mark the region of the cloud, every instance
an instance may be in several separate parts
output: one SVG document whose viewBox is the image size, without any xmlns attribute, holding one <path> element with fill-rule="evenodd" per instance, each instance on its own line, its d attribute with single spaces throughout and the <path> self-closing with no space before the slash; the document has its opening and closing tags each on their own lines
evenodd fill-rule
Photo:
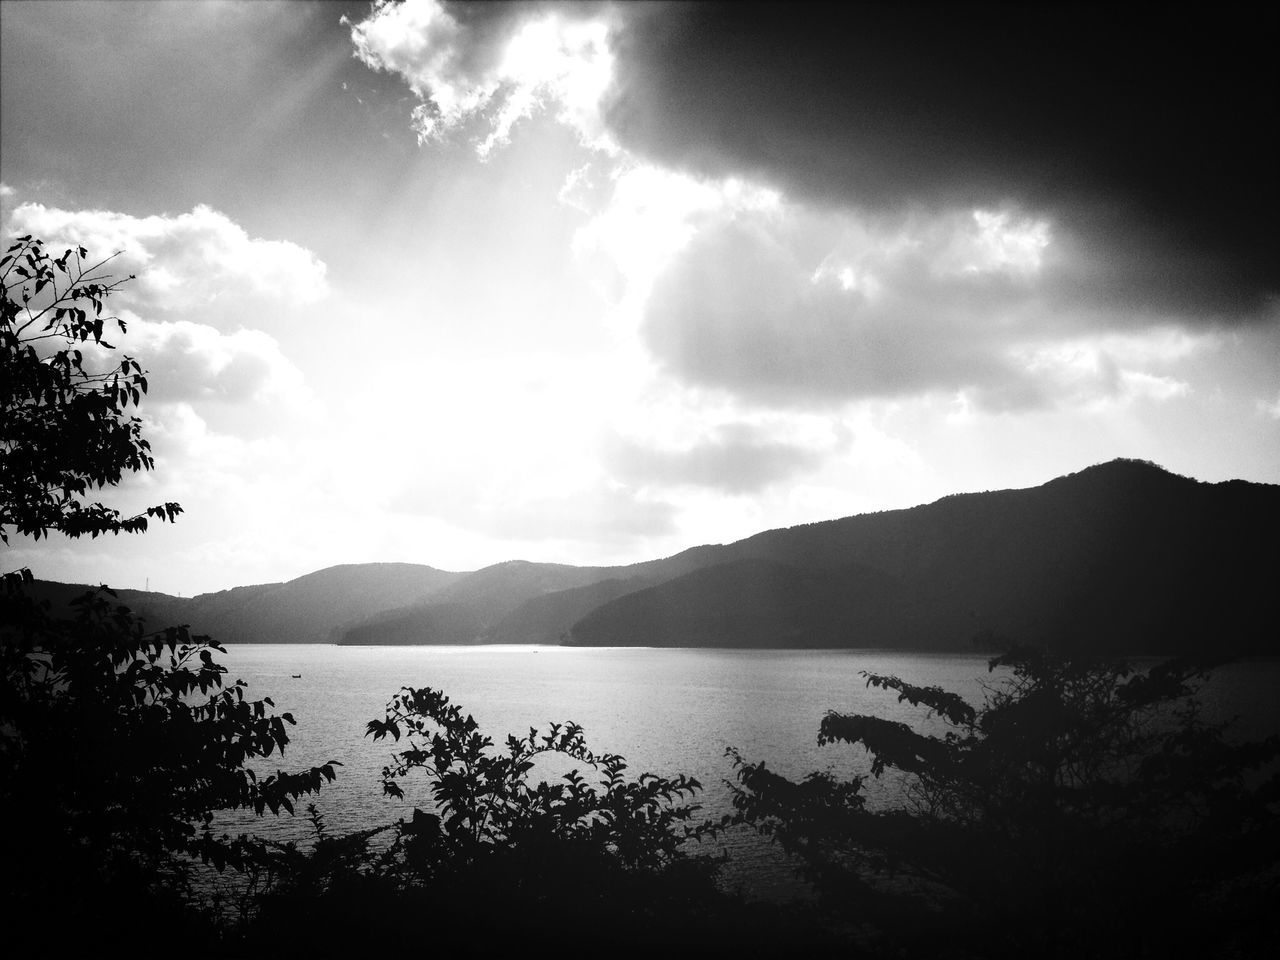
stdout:
<svg viewBox="0 0 1280 960">
<path fill-rule="evenodd" d="M 202 205 L 185 215 L 137 217 L 100 210 L 67 211 L 26 202 L 17 208 L 6 224 L 9 234 L 30 232 L 42 238 L 52 253 L 65 246 L 84 245 L 93 263 L 117 249 L 124 252 L 106 268 L 116 277 L 135 271 L 138 276 L 114 293 L 106 308 L 127 326 L 124 334 L 112 327 L 108 337 L 113 350 L 83 344 L 88 367 L 100 369 L 130 355 L 146 370 L 148 393 L 140 408 L 160 469 L 128 480 L 124 489 L 155 498 L 161 483 L 167 498 L 209 504 L 224 493 L 230 503 L 252 495 L 251 487 L 262 479 L 264 467 L 314 414 L 316 399 L 298 368 L 273 335 L 245 324 L 288 312 L 325 294 L 324 265 L 307 251 L 289 242 L 254 239 L 222 214 Z M 291 475 L 299 466 L 297 458 L 275 466 L 280 475 Z"/>
<path fill-rule="evenodd" d="M 109 354 L 91 343 L 83 346 L 87 367 L 100 369 L 127 356 L 135 357 L 145 370 L 149 389 L 138 410 L 158 465 L 156 471 L 127 476 L 121 490 L 150 503 L 160 496 L 217 513 L 226 503 L 242 503 L 272 473 L 275 482 L 294 477 L 302 467 L 296 445 L 301 430 L 309 426 L 315 398 L 297 367 L 284 355 L 275 339 L 260 331 L 242 330 L 230 334 L 190 321 L 161 322 L 144 320 L 127 311 L 120 312 L 128 333 L 110 337 L 117 349 Z"/>
<path fill-rule="evenodd" d="M 1070 243 L 1060 243 L 1056 225 L 1015 208 L 892 217 L 818 212 L 800 204 L 784 202 L 766 209 L 727 205 L 701 217 L 697 231 L 655 279 L 643 311 L 642 339 L 662 367 L 685 384 L 718 388 L 751 402 L 786 407 L 964 391 L 985 409 L 1013 410 L 1080 402 L 1124 392 L 1169 399 L 1180 391 L 1149 367 L 1169 361 L 1157 348 L 1144 352 L 1132 346 L 1150 339 L 1167 353 L 1178 318 L 1155 312 L 1118 309 L 1077 296 L 1077 280 L 1097 266 Z M 1204 349 L 1208 336 L 1174 336 L 1179 351 Z M 1123 345 L 1129 365 L 1110 355 Z"/>
<path fill-rule="evenodd" d="M 0 199 L 6 199 L 16 195 L 16 189 L 7 184 L 0 182 Z"/>
<path fill-rule="evenodd" d="M 603 7 L 496 5 L 491 9 L 447 8 L 436 0 L 409 0 L 398 4 L 379 2 L 366 19 L 350 26 L 355 55 L 369 67 L 401 75 L 421 102 L 412 113 L 420 143 L 439 140 L 463 129 L 482 131 L 474 138 L 476 152 L 483 158 L 508 142 L 513 126 L 543 109 L 551 110 L 559 121 L 575 129 L 583 143 L 605 150 L 613 149 L 600 114 L 600 102 L 613 77 L 607 10 Z"/>
<path fill-rule="evenodd" d="M 277 341 L 262 331 L 242 329 L 226 334 L 212 327 L 188 321 L 154 322 L 126 316 L 128 333 L 115 341 L 120 350 L 136 357 L 148 371 L 150 404 L 211 401 L 234 404 L 272 402 L 299 403 L 309 395 L 301 372 L 282 352 Z"/>
<path fill-rule="evenodd" d="M 216 314 L 222 307 L 241 306 L 252 301 L 274 305 L 312 305 L 328 294 L 325 264 L 309 251 L 289 241 L 254 238 L 226 216 L 202 204 L 184 215 L 136 217 L 106 210 L 64 210 L 26 202 L 15 208 L 6 226 L 10 234 L 32 234 L 44 239 L 50 250 L 83 244 L 95 262 L 120 251 L 107 269 L 114 275 L 136 274 L 138 278 L 122 288 L 119 298 L 143 311 L 190 311 L 200 309 Z"/>
<path fill-rule="evenodd" d="M 574 236 L 579 263 L 596 281 L 622 327 L 640 333 L 640 342 L 661 369 L 686 386 L 720 389 L 747 403 L 794 410 L 813 404 L 830 408 L 854 400 L 965 393 L 967 405 L 990 411 L 1010 411 L 1129 398 L 1168 399 L 1185 394 L 1179 380 L 1160 380 L 1169 364 L 1210 346 L 1214 330 L 1187 308 L 1176 312 L 1126 295 L 1108 282 L 1116 270 L 1106 251 L 1091 250 L 1059 223 L 1016 206 L 893 213 L 822 209 L 747 180 L 695 177 L 646 164 L 615 160 L 605 190 L 594 165 L 578 169 L 566 187 L 574 203 L 596 213 Z"/>
<path fill-rule="evenodd" d="M 205 498 L 241 491 L 246 479 L 239 472 L 246 462 L 255 462 L 262 471 L 262 459 L 251 455 L 252 441 L 214 430 L 189 401 L 180 399 L 174 401 L 146 408 L 147 433 L 158 461 L 157 473 L 168 484 L 184 490 L 184 496 L 196 495 Z"/>
<path fill-rule="evenodd" d="M 1105 29 L 1034 10 L 860 7 L 800 17 L 776 7 L 745 17 L 719 4 L 453 7 L 425 1 L 379 5 L 351 31 L 356 54 L 368 66 L 400 75 L 422 101 L 417 122 L 424 141 L 464 131 L 485 156 L 542 103 L 587 142 L 608 147 L 567 176 L 559 199 L 592 218 L 576 235 L 573 249 L 624 328 L 637 331 L 659 367 L 685 385 L 720 389 L 747 402 L 788 409 L 873 398 L 960 394 L 984 410 L 1011 411 L 1123 398 L 1174 399 L 1191 388 L 1164 369 L 1118 363 L 1098 344 L 1110 334 L 1260 325 L 1280 279 L 1272 217 L 1248 214 L 1273 208 L 1276 187 L 1253 122 L 1273 99 L 1260 60 L 1220 62 L 1211 43 L 1239 29 L 1221 20 L 1173 25 L 1166 45 L 1147 43 L 1148 24 L 1117 14 Z M 1190 122 L 1173 124 L 1158 106 L 1173 99 Z"/>
<path fill-rule="evenodd" d="M 596 174 L 596 180 L 608 180 L 607 189 L 597 184 L 587 197 L 576 199 L 594 171 L 593 164 L 572 173 L 561 197 L 592 217 L 573 235 L 574 254 L 608 299 L 616 303 L 620 324 L 629 327 L 637 326 L 646 301 L 656 280 L 699 234 L 705 225 L 742 215 L 772 217 L 780 210 L 781 199 L 778 192 L 734 179 L 723 181 L 702 180 L 648 165 L 614 159 L 606 176 Z"/>
<path fill-rule="evenodd" d="M 1188 396 L 1193 392 L 1191 384 L 1167 371 L 1189 359 L 1211 355 L 1219 348 L 1219 338 L 1211 333 L 1189 334 L 1175 327 L 1156 328 L 1128 334 L 1094 333 L 1032 346 L 1011 348 L 1010 353 L 1028 378 L 1040 382 L 1043 396 L 1055 398 L 1058 406 L 1084 407 L 1140 401 L 1163 402 Z"/>
<path fill-rule="evenodd" d="M 772 438 L 752 425 L 739 423 L 722 426 L 702 441 L 686 447 L 672 448 L 656 447 L 617 437 L 605 454 L 605 461 L 614 473 L 630 482 L 658 486 L 690 486 L 710 488 L 733 494 L 753 493 L 818 467 L 830 452 Z"/>
<path fill-rule="evenodd" d="M 141 218 L 105 211 L 69 211 L 27 202 L 15 209 L 6 226 L 9 234 L 31 233 L 44 240 L 51 254 L 69 246 L 84 245 L 93 264 L 119 249 L 122 255 L 95 273 L 119 276 L 136 271 L 137 277 L 120 287 L 109 304 L 128 328 L 122 335 L 112 327 L 108 337 L 117 354 L 99 358 L 115 363 L 119 355 L 135 356 L 148 372 L 148 405 L 214 402 L 226 405 L 245 405 L 271 401 L 295 407 L 310 396 L 301 373 L 270 334 L 243 326 L 246 319 L 281 310 L 282 303 L 309 303 L 326 293 L 325 268 L 311 253 L 289 242 L 251 239 L 241 227 L 205 205 L 179 217 L 153 216 Z M 163 319 L 173 313 L 211 317 L 232 330 L 188 319 Z M 99 352 L 89 343 L 84 348 L 90 357 Z"/>
<path fill-rule="evenodd" d="M 755 8 L 748 18 L 728 4 L 673 4 L 629 9 L 616 43 L 615 76 L 605 110 L 610 131 L 623 149 L 639 159 L 713 180 L 734 176 L 779 188 L 794 201 L 873 214 L 1016 207 L 1055 223 L 1110 268 L 1095 275 L 1108 300 L 1247 320 L 1280 288 L 1280 242 L 1273 227 L 1280 209 L 1267 123 L 1278 105 L 1269 66 L 1274 33 L 1262 13 L 1242 18 L 1232 10 L 1162 23 L 1158 43 L 1145 10 L 1110 10 L 1104 21 L 1036 5 L 849 5 L 797 13 L 781 5 Z"/>
<path fill-rule="evenodd" d="M 1126 398 L 1147 399 L 1158 402 L 1187 396 L 1193 391 L 1189 384 L 1173 377 L 1156 375 L 1142 372 L 1125 370 L 1120 373 L 1121 395 Z"/>
<path fill-rule="evenodd" d="M 633 490 L 601 479 L 579 485 L 577 489 L 543 490 L 483 489 L 466 491 L 454 486 L 444 487 L 423 483 L 400 490 L 388 503 L 389 508 L 402 513 L 438 517 L 464 529 L 511 540 L 534 541 L 598 541 L 607 539 L 615 543 L 669 535 L 675 531 L 675 507 L 664 501 L 646 498 Z"/>
</svg>

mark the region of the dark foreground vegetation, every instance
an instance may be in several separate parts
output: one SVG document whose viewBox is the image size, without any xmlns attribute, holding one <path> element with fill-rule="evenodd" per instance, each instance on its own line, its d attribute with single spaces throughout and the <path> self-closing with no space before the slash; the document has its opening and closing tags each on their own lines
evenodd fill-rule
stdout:
<svg viewBox="0 0 1280 960">
<path fill-rule="evenodd" d="M 1140 673 L 1119 662 L 1014 648 L 992 661 L 993 681 L 983 705 L 884 675 L 865 681 L 941 720 L 947 732 L 935 736 L 872 716 L 829 713 L 818 728 L 820 741 L 865 749 L 867 777 L 841 780 L 820 772 L 794 783 L 733 752 L 735 814 L 713 824 L 701 820 L 693 803 L 702 785 L 687 776 L 630 775 L 621 756 L 593 752 L 572 722 L 494 743 L 443 691 L 400 690 L 366 733 L 396 743 L 395 759 L 383 772 L 383 791 L 406 802 L 403 819 L 349 836 L 330 835 L 316 806 L 306 805 L 315 839 L 308 847 L 219 834 L 211 824 L 220 809 L 292 815 L 341 771 L 332 763 L 301 771 L 260 772 L 285 749 L 292 718 L 225 677 L 217 642 L 176 626 L 154 631 L 105 590 L 85 595 L 66 616 L 30 594 L 31 572 L 19 569 L 0 582 L 0 815 L 5 945 L 21 955 L 109 949 L 235 955 L 427 950 L 506 955 L 539 947 L 607 955 L 651 951 L 768 956 L 801 950 L 871 956 L 1251 956 L 1277 932 L 1271 909 L 1280 890 L 1278 738 L 1242 744 L 1199 714 L 1194 694 L 1213 664 L 1177 659 Z M 33 238 L 19 238 L 3 262 L 3 398 L 0 533 L 30 536 L 127 534 L 178 514 L 174 503 L 128 518 L 90 497 L 152 463 L 132 408 L 146 391 L 145 373 L 131 358 L 111 359 L 102 302 L 117 285 L 85 265 L 83 249 L 52 259 Z M 758 830 L 790 852 L 816 895 L 790 906 L 751 903 L 716 886 L 717 862 L 702 845 L 728 830 Z M 886 811 L 867 804 L 866 778 L 902 776 L 907 802 Z M 208 870 L 243 879 L 236 902 L 214 902 L 199 879 Z M 545 780 L 539 764 L 554 755 L 573 768 Z"/>
</svg>

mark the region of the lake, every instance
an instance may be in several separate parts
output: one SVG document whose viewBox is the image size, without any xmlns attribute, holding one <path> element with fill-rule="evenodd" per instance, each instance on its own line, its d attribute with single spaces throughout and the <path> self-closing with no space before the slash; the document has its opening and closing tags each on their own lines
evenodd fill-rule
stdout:
<svg viewBox="0 0 1280 960">
<path fill-rule="evenodd" d="M 933 732 L 946 727 L 887 692 L 867 689 L 859 671 L 896 675 L 912 683 L 944 686 L 980 704 L 985 683 L 995 682 L 984 655 L 923 654 L 868 650 L 813 651 L 502 646 L 369 647 L 283 644 L 229 646 L 223 659 L 230 680 L 244 678 L 250 698 L 272 697 L 278 712 L 291 712 L 297 721 L 285 759 L 257 765 L 260 771 L 295 770 L 333 760 L 342 762 L 338 778 L 314 799 L 330 830 L 341 833 L 389 822 L 412 813 L 412 803 L 383 798 L 379 774 L 397 745 L 364 738 L 367 721 L 384 716 L 386 701 L 403 686 L 439 688 L 476 719 L 484 733 L 501 745 L 508 733 L 526 734 L 532 725 L 542 731 L 552 722 L 577 721 L 594 753 L 618 753 L 627 759 L 630 773 L 688 774 L 702 781 L 701 812 L 712 819 L 729 811 L 730 747 L 793 779 L 820 768 L 846 775 L 867 771 L 864 750 L 846 745 L 817 746 L 818 725 L 826 710 L 871 713 Z M 1243 715 L 1242 732 L 1251 736 L 1280 730 L 1280 660 L 1251 660 L 1222 668 L 1203 697 L 1210 716 Z M 745 830 L 722 841 L 731 858 L 724 872 L 726 883 L 762 896 L 788 896 L 801 891 L 778 853 Z M 306 817 L 222 815 L 218 824 L 232 832 L 251 831 L 282 840 L 310 840 Z M 898 784 L 889 777 L 871 791 L 872 803 L 889 803 L 898 795 Z M 573 766 L 550 757 L 537 770 L 553 780 Z M 425 806 L 425 792 L 409 798 Z"/>
</svg>

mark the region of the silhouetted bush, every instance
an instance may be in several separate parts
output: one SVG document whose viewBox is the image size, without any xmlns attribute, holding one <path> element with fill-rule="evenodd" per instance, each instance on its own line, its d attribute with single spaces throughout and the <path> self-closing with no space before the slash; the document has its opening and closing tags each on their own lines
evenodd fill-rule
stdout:
<svg viewBox="0 0 1280 960">
<path fill-rule="evenodd" d="M 718 859 L 697 856 L 689 844 L 713 831 L 708 824 L 691 825 L 698 808 L 689 802 L 701 788 L 696 780 L 682 775 L 667 778 L 647 773 L 628 779 L 623 758 L 591 752 L 577 724 L 554 724 L 547 732 L 507 737 L 502 750 L 440 690 L 406 688 L 393 698 L 384 717 L 369 722 L 368 735 L 405 742 L 382 773 L 385 793 L 400 800 L 420 776 L 430 803 L 392 826 L 392 842 L 381 849 L 367 843 L 377 831 L 331 840 L 313 810 L 317 843 L 310 853 L 293 845 L 265 844 L 277 880 L 244 933 L 248 944 L 283 942 L 320 949 L 365 943 L 385 916 L 430 917 L 432 946 L 484 954 L 588 942 L 601 951 L 629 954 L 642 947 L 718 954 L 729 951 L 841 946 L 842 941 L 796 908 L 747 904 L 715 887 Z M 554 757 L 575 767 L 553 780 L 538 776 L 540 763 Z M 310 920 L 323 915 L 322 929 Z"/>
<path fill-rule="evenodd" d="M 861 744 L 871 757 L 870 777 L 898 773 L 907 799 L 895 809 L 870 809 L 861 777 L 845 780 L 818 772 L 796 783 L 732 753 L 737 773 L 732 822 L 751 824 L 795 855 L 830 911 L 874 925 L 900 948 L 956 950 L 972 956 L 1137 955 L 1195 946 L 1209 956 L 1241 945 L 1270 923 L 1280 849 L 1276 817 L 1280 786 L 1275 770 L 1280 737 L 1257 743 L 1233 743 L 1224 724 L 1206 722 L 1193 695 L 1208 666 L 1180 659 L 1137 673 L 1125 664 L 1015 650 L 989 663 L 1012 672 L 976 709 L 955 693 L 866 673 L 866 682 L 945 720 L 948 732 L 935 737 L 875 716 L 830 713 L 821 721 L 819 741 Z"/>
</svg>

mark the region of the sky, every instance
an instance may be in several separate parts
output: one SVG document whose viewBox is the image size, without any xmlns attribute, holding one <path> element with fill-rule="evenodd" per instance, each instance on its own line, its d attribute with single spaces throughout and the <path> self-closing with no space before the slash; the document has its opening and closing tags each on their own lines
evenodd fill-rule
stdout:
<svg viewBox="0 0 1280 960">
<path fill-rule="evenodd" d="M 463 571 L 513 559 L 597 565 L 637 562 L 774 528 L 929 502 L 950 493 L 1031 486 L 1115 457 L 1139 457 L 1200 480 L 1280 483 L 1280 206 L 1274 160 L 1276 13 L 1263 5 L 1190 7 L 1001 5 L 502 4 L 9 0 L 0 5 L 0 230 L 105 255 L 132 280 L 110 301 L 129 329 L 116 343 L 151 371 L 142 411 L 156 466 L 101 498 L 126 512 L 173 499 L 185 514 L 140 536 L 9 543 L 4 569 L 28 565 L 38 577 L 190 594 L 295 577 L 337 563 L 404 561 Z"/>
</svg>

